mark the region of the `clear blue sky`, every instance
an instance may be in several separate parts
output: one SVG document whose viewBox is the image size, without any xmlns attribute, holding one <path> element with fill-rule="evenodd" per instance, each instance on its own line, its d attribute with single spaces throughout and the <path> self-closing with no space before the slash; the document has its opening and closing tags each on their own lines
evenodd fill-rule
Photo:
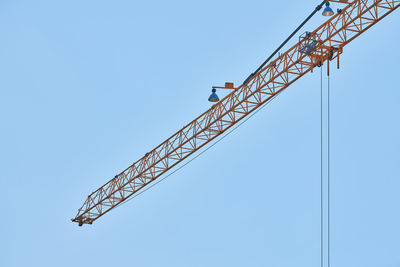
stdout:
<svg viewBox="0 0 400 267">
<path fill-rule="evenodd" d="M 235 267 L 252 266 L 319 267 L 319 126 L 319 73 L 308 74 L 235 132 L 180 171 L 136 199 L 114 210 L 91 225 L 80 228 L 70 221 L 88 194 L 157 145 L 210 106 L 207 100 L 212 85 L 222 85 L 226 80 L 240 84 L 315 7 L 320 1 L 196 1 L 52 1 L 48 0 L 20 1 L 2 0 L 0 4 L 0 183 L 1 189 L 0 266 L 46 266 Z M 400 135 L 399 47 L 400 11 L 396 11 L 344 48 L 340 69 L 332 72 L 331 170 L 332 188 L 332 267 L 400 267 L 400 174 L 399 165 Z M 326 19 L 318 14 L 302 31 L 312 30 Z"/>
</svg>

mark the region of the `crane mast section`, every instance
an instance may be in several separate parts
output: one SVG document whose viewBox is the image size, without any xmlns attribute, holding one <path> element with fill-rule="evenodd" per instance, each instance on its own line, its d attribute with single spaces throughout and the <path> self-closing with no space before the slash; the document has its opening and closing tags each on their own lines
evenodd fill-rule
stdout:
<svg viewBox="0 0 400 267">
<path fill-rule="evenodd" d="M 136 162 L 87 197 L 84 203 L 73 220 L 81 225 L 91 223 L 141 190 L 159 177 L 220 135 L 281 92 L 298 79 L 326 61 L 330 61 L 338 57 L 343 52 L 343 47 L 400 6 L 400 0 L 353 0 L 342 11 L 331 18 L 315 30 L 308 36 L 313 36 L 313 45 L 306 54 L 300 50 L 301 42 L 295 45 L 263 68 L 244 84 L 230 93 L 220 101 Z"/>
</svg>

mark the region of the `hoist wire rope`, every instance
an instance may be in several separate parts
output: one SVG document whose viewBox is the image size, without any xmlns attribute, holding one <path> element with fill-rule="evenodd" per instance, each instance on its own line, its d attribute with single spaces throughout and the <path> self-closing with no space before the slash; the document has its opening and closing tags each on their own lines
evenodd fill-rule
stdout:
<svg viewBox="0 0 400 267">
<path fill-rule="evenodd" d="M 323 184 L 324 186 L 323 179 L 323 69 L 321 65 L 320 72 L 320 253 L 321 267 L 325 266 L 324 265 L 324 223 L 324 218 L 323 195 Z"/>
<path fill-rule="evenodd" d="M 323 89 L 323 69 L 321 65 L 320 84 L 320 224 L 321 234 L 320 232 L 321 266 L 322 267 L 324 266 L 324 217 L 325 213 L 324 206 L 324 150 L 324 141 L 323 137 L 324 129 L 323 110 L 324 112 Z M 326 210 L 327 218 L 327 230 L 326 228 L 327 234 L 327 263 L 328 267 L 330 267 L 331 245 L 330 236 L 331 238 L 331 195 L 330 168 L 330 125 L 330 76 L 328 73 L 327 78 L 327 90 L 326 99 L 327 105 L 326 110 L 327 114 L 326 123 L 327 130 L 326 159 L 327 160 L 326 164 L 327 170 L 326 174 L 327 182 L 326 180 L 327 186 L 327 212 Z"/>
<path fill-rule="evenodd" d="M 330 225 L 330 219 L 331 221 L 330 214 L 330 184 L 330 75 L 328 75 L 328 79 L 327 100 L 327 183 L 328 189 L 327 196 L 328 212 L 327 210 L 328 216 L 327 220 L 328 242 L 328 267 L 330 267 L 330 237 L 330 230 L 331 232 Z"/>
</svg>

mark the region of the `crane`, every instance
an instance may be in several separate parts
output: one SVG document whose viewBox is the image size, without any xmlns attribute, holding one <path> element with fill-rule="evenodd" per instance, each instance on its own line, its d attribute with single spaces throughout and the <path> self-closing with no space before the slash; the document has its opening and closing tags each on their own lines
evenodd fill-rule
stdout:
<svg viewBox="0 0 400 267">
<path fill-rule="evenodd" d="M 321 9 L 325 3 L 324 15 L 333 15 L 329 19 L 312 32 L 306 32 L 299 37 L 299 42 L 271 61 L 270 60 L 283 45 L 239 86 L 235 88 L 233 83 L 226 82 L 222 87 L 214 86 L 209 101 L 216 102 L 210 108 L 145 155 L 88 196 L 72 221 L 79 225 L 90 224 L 111 210 L 142 191 L 156 180 L 242 120 L 268 102 L 301 77 L 319 67 L 326 62 L 328 74 L 330 62 L 336 59 L 338 69 L 340 63 L 339 59 L 344 47 L 400 6 L 400 0 L 332 0 L 322 2 L 313 13 Z M 215 89 L 225 89 L 232 90 L 223 99 L 219 100 Z M 342 9 L 338 9 L 336 14 L 329 6 L 329 2 L 340 3 L 344 5 Z"/>
</svg>

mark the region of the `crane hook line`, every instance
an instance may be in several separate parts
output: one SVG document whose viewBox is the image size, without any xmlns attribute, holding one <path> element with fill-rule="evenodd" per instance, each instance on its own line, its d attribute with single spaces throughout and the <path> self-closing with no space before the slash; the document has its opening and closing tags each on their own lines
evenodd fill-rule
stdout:
<svg viewBox="0 0 400 267">
<path fill-rule="evenodd" d="M 322 75 L 323 69 L 321 65 L 320 78 L 320 253 L 321 267 L 325 266 L 324 265 L 324 229 L 323 225 L 324 219 L 323 221 L 324 216 L 323 201 L 323 151 L 323 73 Z"/>
<path fill-rule="evenodd" d="M 327 102 L 327 131 L 328 129 L 327 136 L 327 147 L 328 145 L 327 152 L 327 167 L 328 171 L 327 176 L 327 182 L 328 190 L 327 194 L 328 208 L 327 214 L 328 213 L 327 223 L 328 239 L 328 267 L 330 267 L 330 230 L 331 232 L 330 225 L 330 75 L 328 75 L 328 81 Z"/>
<path fill-rule="evenodd" d="M 327 266 L 330 267 L 331 249 L 331 243 L 330 239 L 331 233 L 331 228 L 330 224 L 331 216 L 331 203 L 331 199 L 330 193 L 331 189 L 330 174 L 330 75 L 328 75 L 327 80 L 327 122 L 326 120 L 327 128 L 327 187 L 327 250 Z M 323 71 L 321 65 L 321 80 L 320 103 L 320 127 L 321 125 L 320 134 L 320 149 L 321 147 L 320 156 L 320 180 L 320 187 L 321 192 L 320 199 L 321 233 L 320 242 L 321 240 L 321 267 L 325 266 L 324 265 L 324 213 L 324 191 L 323 158 L 324 160 L 323 153 L 323 114 L 323 77 L 322 73 Z"/>
</svg>

